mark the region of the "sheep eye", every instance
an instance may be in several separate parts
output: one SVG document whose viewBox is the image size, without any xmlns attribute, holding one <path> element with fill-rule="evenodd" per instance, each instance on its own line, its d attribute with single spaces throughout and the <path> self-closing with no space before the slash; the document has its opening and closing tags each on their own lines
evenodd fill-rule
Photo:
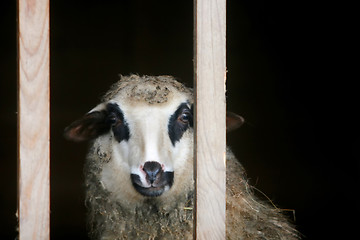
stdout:
<svg viewBox="0 0 360 240">
<path fill-rule="evenodd" d="M 108 117 L 108 122 L 111 124 L 115 124 L 116 123 L 118 119 L 115 113 L 110 113 Z"/>
<path fill-rule="evenodd" d="M 179 117 L 178 120 L 185 124 L 188 124 L 190 120 L 191 116 L 191 114 L 188 110 L 184 110 Z"/>
<path fill-rule="evenodd" d="M 108 113 L 106 122 L 111 129 L 113 133 L 115 138 L 119 143 L 124 140 L 127 141 L 129 140 L 130 134 L 128 126 L 123 113 L 118 105 L 114 103 L 109 103 L 107 106 L 107 113 Z"/>
<path fill-rule="evenodd" d="M 189 127 L 193 127 L 193 119 L 192 110 L 188 108 L 188 104 L 186 103 L 181 103 L 173 115 L 170 116 L 168 124 L 168 133 L 173 146 L 175 146 L 175 143 L 180 140 L 183 134 Z"/>
</svg>

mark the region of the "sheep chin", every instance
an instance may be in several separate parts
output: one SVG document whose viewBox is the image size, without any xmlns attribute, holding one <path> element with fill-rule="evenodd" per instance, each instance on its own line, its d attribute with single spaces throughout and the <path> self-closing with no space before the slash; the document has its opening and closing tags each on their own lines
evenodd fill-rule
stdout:
<svg viewBox="0 0 360 240">
<path fill-rule="evenodd" d="M 139 175 L 135 174 L 131 174 L 131 178 L 133 186 L 137 192 L 146 197 L 158 197 L 162 195 L 162 194 L 170 189 L 173 183 L 173 172 L 164 172 L 163 175 L 164 177 L 161 182 L 155 183 L 151 185 L 148 187 L 144 187 L 140 180 L 140 179 Z"/>
</svg>

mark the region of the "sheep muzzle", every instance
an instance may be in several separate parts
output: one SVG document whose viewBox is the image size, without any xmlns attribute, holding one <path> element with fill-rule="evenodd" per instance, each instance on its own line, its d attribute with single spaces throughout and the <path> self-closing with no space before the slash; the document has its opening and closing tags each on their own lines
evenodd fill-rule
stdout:
<svg viewBox="0 0 360 240">
<path fill-rule="evenodd" d="M 149 197 L 154 197 L 159 196 L 165 191 L 171 188 L 173 182 L 174 172 L 164 171 L 164 166 L 157 162 L 153 161 L 147 161 L 144 165 L 140 167 L 145 176 L 146 183 L 142 183 L 140 176 L 137 174 L 131 174 L 131 178 L 133 186 L 138 192 L 144 196 Z"/>
</svg>

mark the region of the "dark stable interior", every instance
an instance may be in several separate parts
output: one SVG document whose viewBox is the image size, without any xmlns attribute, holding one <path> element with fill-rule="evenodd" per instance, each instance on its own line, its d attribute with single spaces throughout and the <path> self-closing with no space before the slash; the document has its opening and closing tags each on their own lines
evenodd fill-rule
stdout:
<svg viewBox="0 0 360 240">
<path fill-rule="evenodd" d="M 295 220 L 299 230 L 307 239 L 345 239 L 355 233 L 359 207 L 356 192 L 359 175 L 359 125 L 358 102 L 354 78 L 350 73 L 355 64 L 350 61 L 352 34 L 351 27 L 352 7 L 333 3 L 283 1 L 247 1 L 227 0 L 227 109 L 243 116 L 247 120 L 241 128 L 228 134 L 228 144 L 246 169 L 251 184 L 260 190 L 257 194 L 264 199 L 269 198 L 291 218 Z M 83 166 L 88 144 L 68 142 L 63 137 L 64 128 L 94 107 L 112 83 L 119 79 L 118 74 L 173 75 L 188 86 L 193 85 L 193 1 L 88 1 L 51 1 L 50 15 L 51 75 L 51 239 L 87 239 L 83 187 Z M 17 167 L 17 51 L 16 1 L 0 1 L 0 102 L 1 106 L 0 169 L 0 239 L 14 239 L 16 235 Z"/>
</svg>

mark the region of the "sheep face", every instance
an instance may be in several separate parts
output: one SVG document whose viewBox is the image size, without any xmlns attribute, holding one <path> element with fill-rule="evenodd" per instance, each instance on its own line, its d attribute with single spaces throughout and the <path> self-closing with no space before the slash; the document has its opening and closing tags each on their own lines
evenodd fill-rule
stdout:
<svg viewBox="0 0 360 240">
<path fill-rule="evenodd" d="M 183 190 L 183 185 L 192 185 L 192 168 L 193 150 L 193 105 L 191 92 L 170 77 L 152 78 L 147 81 L 135 76 L 131 81 L 122 80 L 104 97 L 104 101 L 97 106 L 81 119 L 75 122 L 65 130 L 65 135 L 70 139 L 80 141 L 95 138 L 94 145 L 98 146 L 100 152 L 111 152 L 111 159 L 102 165 L 101 181 L 106 189 L 116 198 L 132 200 L 153 197 L 160 197 Z M 174 185 L 177 190 L 171 191 Z"/>
<path fill-rule="evenodd" d="M 106 106 L 110 106 L 118 113 L 123 113 L 114 121 L 109 135 L 111 139 L 111 142 L 114 164 L 104 168 L 103 180 L 106 186 L 110 188 L 122 183 L 117 182 L 113 182 L 113 176 L 117 175 L 114 169 L 121 171 L 124 169 L 128 170 L 128 176 L 131 180 L 132 185 L 137 192 L 146 197 L 160 196 L 171 188 L 174 182 L 174 176 L 180 174 L 182 170 L 186 171 L 187 160 L 192 156 L 192 113 L 191 106 L 186 101 L 186 99 L 180 99 L 176 103 L 172 103 L 167 105 L 143 105 L 133 106 L 117 100 L 113 100 Z M 110 116 L 119 115 L 110 112 Z"/>
</svg>

